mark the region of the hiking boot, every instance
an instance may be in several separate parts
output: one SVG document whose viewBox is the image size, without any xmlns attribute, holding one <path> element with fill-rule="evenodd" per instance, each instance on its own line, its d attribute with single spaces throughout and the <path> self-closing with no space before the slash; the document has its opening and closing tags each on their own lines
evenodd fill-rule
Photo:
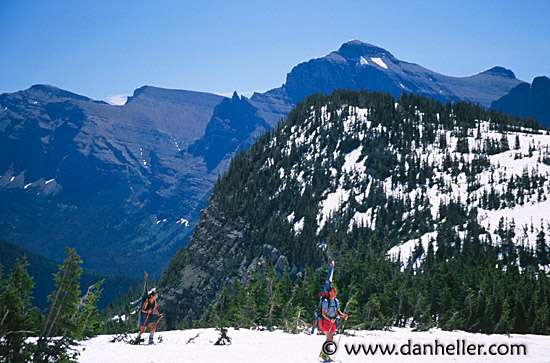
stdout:
<svg viewBox="0 0 550 363">
<path fill-rule="evenodd" d="M 329 356 L 327 355 L 323 352 L 321 352 L 319 356 L 320 360 L 323 362 L 331 362 L 334 360 Z"/>
</svg>

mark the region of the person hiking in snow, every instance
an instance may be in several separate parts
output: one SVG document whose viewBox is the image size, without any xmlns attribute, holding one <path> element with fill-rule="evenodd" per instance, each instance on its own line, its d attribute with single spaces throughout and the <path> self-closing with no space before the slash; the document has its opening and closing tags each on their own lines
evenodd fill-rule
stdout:
<svg viewBox="0 0 550 363">
<path fill-rule="evenodd" d="M 140 331 L 137 340 L 139 341 L 141 336 L 146 330 L 147 326 L 150 328 L 151 332 L 149 336 L 149 344 L 153 344 L 153 339 L 156 328 L 158 321 L 164 316 L 158 312 L 156 301 L 158 297 L 157 291 L 152 291 L 148 296 L 141 308 L 140 321 L 139 323 L 140 327 Z"/>
<path fill-rule="evenodd" d="M 327 342 L 328 340 L 333 341 L 333 335 L 336 330 L 336 318 L 339 316 L 346 320 L 348 319 L 348 316 L 340 311 L 340 307 L 338 299 L 336 299 L 337 291 L 336 287 L 331 287 L 329 291 L 329 298 L 324 300 L 322 303 L 322 307 L 321 330 L 327 337 Z"/>
</svg>

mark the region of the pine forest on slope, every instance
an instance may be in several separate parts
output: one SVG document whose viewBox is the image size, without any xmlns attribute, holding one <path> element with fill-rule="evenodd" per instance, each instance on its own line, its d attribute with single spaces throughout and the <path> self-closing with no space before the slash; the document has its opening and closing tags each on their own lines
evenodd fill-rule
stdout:
<svg viewBox="0 0 550 363">
<path fill-rule="evenodd" d="M 178 252 L 161 279 L 170 326 L 193 324 L 213 325 L 220 321 L 241 326 L 289 326 L 314 309 L 316 290 L 322 285 L 325 261 L 335 259 L 338 269 L 335 278 L 343 301 L 349 302 L 351 324 L 365 328 L 411 324 L 423 329 L 436 324 L 442 328 L 489 332 L 549 332 L 549 295 L 545 293 L 550 281 L 544 269 L 549 263 L 547 238 L 550 228 L 545 210 L 550 192 L 550 135 L 536 123 L 463 102 L 445 104 L 419 96 L 403 94 L 396 102 L 392 95 L 366 91 L 337 91 L 329 95 L 315 94 L 296 106 L 286 121 L 264 135 L 247 151 L 235 156 L 226 174 L 218 180 L 187 249 Z M 218 293 L 218 303 L 203 311 Z"/>
</svg>

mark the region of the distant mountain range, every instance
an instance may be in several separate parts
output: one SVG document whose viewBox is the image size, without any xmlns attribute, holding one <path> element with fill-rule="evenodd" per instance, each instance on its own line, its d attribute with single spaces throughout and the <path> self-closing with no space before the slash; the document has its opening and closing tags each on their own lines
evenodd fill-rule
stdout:
<svg viewBox="0 0 550 363">
<path fill-rule="evenodd" d="M 18 93 L 0 95 L 0 217 L 0 234 L 4 239 L 52 259 L 62 260 L 65 245 L 74 246 L 85 262 L 85 267 L 98 271 L 127 274 L 141 274 L 145 268 L 158 274 L 176 250 L 186 244 L 186 236 L 191 233 L 202 201 L 206 200 L 217 174 L 208 172 L 202 160 L 184 151 L 192 142 L 203 134 L 215 107 L 223 98 L 218 95 L 144 87 L 136 91 L 124 106 L 112 106 L 48 86 L 40 85 Z"/>
<path fill-rule="evenodd" d="M 186 245 L 218 175 L 226 171 L 232 156 L 239 150 L 248 148 L 267 128 L 274 127 L 303 98 L 313 93 L 328 92 L 340 88 L 381 90 L 396 96 L 403 92 L 420 93 L 439 100 L 466 100 L 487 106 L 523 83 L 512 72 L 499 66 L 467 78 L 448 77 L 397 59 L 384 49 L 352 40 L 327 56 L 299 64 L 291 70 L 283 86 L 264 93 L 256 93 L 249 99 L 234 94 L 232 98 L 198 92 L 163 89 L 147 86 L 137 89 L 124 106 L 113 106 L 47 85 L 36 85 L 27 90 L 0 96 L 0 237 L 49 258 L 61 260 L 65 245 L 75 247 L 84 260 L 85 267 L 95 271 L 141 275 L 145 268 L 152 273 L 160 273 L 177 250 Z"/>
<path fill-rule="evenodd" d="M 402 61 L 396 58 L 389 52 L 379 47 L 353 40 L 342 45 L 339 50 L 321 58 L 310 60 L 295 67 L 287 76 L 285 87 L 287 93 L 294 102 L 300 101 L 308 95 L 318 92 L 329 93 L 336 89 L 361 89 L 378 90 L 389 93 L 396 97 L 405 92 L 420 94 L 444 102 L 449 101 L 464 100 L 490 107 L 491 102 L 508 93 L 510 89 L 522 82 L 515 78 L 514 72 L 501 67 L 495 67 L 486 71 L 467 77 L 453 77 L 442 75 L 415 64 Z"/>
</svg>

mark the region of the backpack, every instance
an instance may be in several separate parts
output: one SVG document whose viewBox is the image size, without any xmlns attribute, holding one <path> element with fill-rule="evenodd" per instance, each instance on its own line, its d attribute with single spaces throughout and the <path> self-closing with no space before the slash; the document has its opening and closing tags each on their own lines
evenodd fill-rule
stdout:
<svg viewBox="0 0 550 363">
<path fill-rule="evenodd" d="M 329 302 L 328 303 L 328 310 L 332 307 L 338 307 L 338 304 L 336 298 L 335 300 L 331 300 L 327 297 L 329 296 L 324 296 L 319 303 L 317 309 L 317 313 L 320 319 L 325 320 L 322 313 L 322 306 L 325 301 Z M 330 302 L 333 301 L 333 303 Z"/>
<path fill-rule="evenodd" d="M 330 300 L 328 295 L 328 291 L 326 292 L 325 293 L 323 297 L 321 292 L 319 295 L 321 297 L 316 310 L 315 313 L 316 324 L 315 324 L 314 328 L 317 328 L 320 332 L 320 328 L 321 320 L 325 320 L 322 313 L 322 306 L 324 301 L 328 301 L 329 308 L 336 305 L 330 304 Z"/>
</svg>

